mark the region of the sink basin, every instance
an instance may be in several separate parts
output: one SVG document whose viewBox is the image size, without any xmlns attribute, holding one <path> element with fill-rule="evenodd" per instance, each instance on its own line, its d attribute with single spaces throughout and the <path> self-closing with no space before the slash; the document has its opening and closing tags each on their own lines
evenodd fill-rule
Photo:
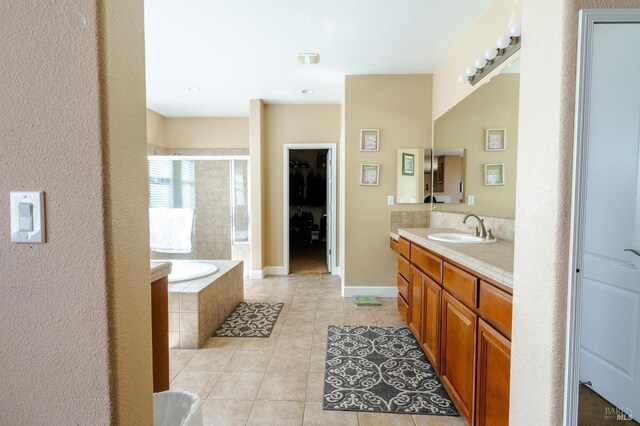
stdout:
<svg viewBox="0 0 640 426">
<path fill-rule="evenodd" d="M 482 238 L 467 234 L 459 233 L 437 233 L 428 235 L 428 239 L 436 241 L 451 243 L 466 244 L 488 244 L 497 242 L 496 237 L 490 240 L 486 240 Z"/>
</svg>

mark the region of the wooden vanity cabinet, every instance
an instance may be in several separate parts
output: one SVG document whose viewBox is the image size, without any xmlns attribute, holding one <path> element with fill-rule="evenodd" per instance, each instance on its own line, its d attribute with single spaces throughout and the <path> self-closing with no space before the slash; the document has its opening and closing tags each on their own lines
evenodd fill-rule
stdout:
<svg viewBox="0 0 640 426">
<path fill-rule="evenodd" d="M 465 306 L 448 292 L 444 290 L 442 298 L 442 324 L 440 377 L 464 415 L 471 424 L 473 410 L 475 386 L 475 364 L 477 315 L 470 309 Z"/>
<path fill-rule="evenodd" d="M 449 393 L 470 425 L 508 425 L 509 409 L 511 320 L 512 314 L 512 297 L 510 289 L 420 246 L 401 238 L 398 242 L 398 309 Z"/>
<path fill-rule="evenodd" d="M 475 421 L 475 426 L 494 425 L 508 425 L 509 419 L 510 373 L 510 342 L 496 330 L 480 318 L 478 329 L 477 362 Z"/>
</svg>

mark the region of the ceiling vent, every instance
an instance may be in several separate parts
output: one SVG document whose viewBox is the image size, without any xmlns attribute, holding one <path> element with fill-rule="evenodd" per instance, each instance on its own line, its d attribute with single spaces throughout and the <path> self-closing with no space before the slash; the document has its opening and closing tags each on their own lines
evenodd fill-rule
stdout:
<svg viewBox="0 0 640 426">
<path fill-rule="evenodd" d="M 318 53 L 299 53 L 297 54 L 296 55 L 296 60 L 298 64 L 315 64 L 319 63 L 319 59 L 320 57 Z"/>
</svg>

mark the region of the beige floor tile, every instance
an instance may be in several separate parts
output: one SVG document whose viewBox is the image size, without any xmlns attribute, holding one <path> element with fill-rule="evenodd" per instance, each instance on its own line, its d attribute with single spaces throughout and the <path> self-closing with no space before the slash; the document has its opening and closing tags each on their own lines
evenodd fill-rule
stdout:
<svg viewBox="0 0 640 426">
<path fill-rule="evenodd" d="M 307 402 L 305 406 L 304 421 L 303 425 L 310 426 L 339 425 L 342 426 L 358 426 L 358 417 L 357 412 L 329 410 L 322 410 L 322 402 Z"/>
<path fill-rule="evenodd" d="M 185 390 L 197 394 L 202 399 L 206 399 L 221 374 L 216 372 L 188 371 L 182 370 L 170 384 L 170 390 Z"/>
<path fill-rule="evenodd" d="M 241 338 L 231 337 L 210 337 L 205 343 L 204 348 L 219 348 L 232 349 L 236 349 L 240 342 Z"/>
<path fill-rule="evenodd" d="M 279 337 L 296 337 L 302 335 L 314 334 L 314 325 L 295 325 L 288 323 L 290 324 L 283 325 Z"/>
<path fill-rule="evenodd" d="M 324 373 L 325 369 L 326 355 L 326 348 L 313 347 L 311 353 L 309 368 L 309 371 L 312 372 Z"/>
<path fill-rule="evenodd" d="M 464 417 L 445 416 L 425 415 L 413 415 L 413 420 L 417 426 L 469 426 Z"/>
<path fill-rule="evenodd" d="M 306 397 L 306 392 L 308 384 L 308 373 L 298 372 L 267 372 L 264 377 L 257 399 L 260 400 L 277 400 L 300 401 L 304 401 Z"/>
<path fill-rule="evenodd" d="M 324 394 L 324 373 L 309 373 L 309 376 L 307 390 L 306 401 L 311 401 L 322 402 Z"/>
<path fill-rule="evenodd" d="M 310 357 L 311 351 L 309 350 L 275 350 L 271 358 L 267 371 L 276 371 L 285 372 L 289 371 L 308 372 L 309 370 Z"/>
<path fill-rule="evenodd" d="M 237 350 L 233 355 L 229 362 L 224 369 L 225 372 L 265 372 L 271 359 L 272 351 Z"/>
<path fill-rule="evenodd" d="M 210 400 L 205 400 L 202 407 L 203 423 L 206 426 L 242 426 L 246 424 L 254 404 L 253 400 L 246 401 L 234 400 Z"/>
<path fill-rule="evenodd" d="M 303 424 L 305 402 L 285 401 L 256 401 L 249 419 L 248 425 L 253 425 L 266 426 L 270 425 L 279 426 L 295 426 Z"/>
<path fill-rule="evenodd" d="M 412 415 L 408 414 L 375 413 L 363 412 L 358 412 L 358 420 L 360 426 L 378 426 L 382 425 L 389 426 L 415 426 Z"/>
<path fill-rule="evenodd" d="M 243 400 L 254 400 L 260 388 L 265 373 L 249 372 L 223 372 L 220 376 L 217 382 L 208 396 L 208 399 L 220 399 Z"/>
<path fill-rule="evenodd" d="M 248 337 L 242 338 L 242 341 L 238 345 L 238 350 L 273 350 L 275 347 L 279 337 L 273 335 L 267 338 L 258 338 Z"/>
<path fill-rule="evenodd" d="M 277 343 L 275 347 L 276 350 L 311 350 L 313 342 L 313 334 L 300 334 L 298 335 L 288 335 L 280 336 Z"/>
<path fill-rule="evenodd" d="M 197 352 L 197 350 L 185 349 L 170 349 L 170 370 L 179 371 L 184 368 Z"/>
<path fill-rule="evenodd" d="M 196 354 L 191 359 L 183 369 L 187 371 L 199 371 L 222 372 L 235 351 L 235 349 L 224 349 L 215 348 L 211 349 L 203 349 L 197 350 Z"/>
</svg>

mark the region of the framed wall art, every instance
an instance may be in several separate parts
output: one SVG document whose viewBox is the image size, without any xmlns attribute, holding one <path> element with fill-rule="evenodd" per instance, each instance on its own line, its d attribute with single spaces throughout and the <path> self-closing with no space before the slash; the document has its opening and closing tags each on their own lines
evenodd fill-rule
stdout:
<svg viewBox="0 0 640 426">
<path fill-rule="evenodd" d="M 409 176 L 414 176 L 414 162 L 415 158 L 414 154 L 404 153 L 402 155 L 402 175 Z"/>
<path fill-rule="evenodd" d="M 360 151 L 367 151 L 372 152 L 379 151 L 380 145 L 380 133 L 378 129 L 361 129 L 360 134 Z"/>
<path fill-rule="evenodd" d="M 361 166 L 360 181 L 360 185 L 367 186 L 379 186 L 379 164 L 362 164 Z"/>
<path fill-rule="evenodd" d="M 495 128 L 493 129 L 486 129 L 485 136 L 485 151 L 506 151 L 506 128 Z"/>
<path fill-rule="evenodd" d="M 499 164 L 484 164 L 484 186 L 496 186 L 505 184 L 504 167 L 503 163 Z"/>
</svg>

